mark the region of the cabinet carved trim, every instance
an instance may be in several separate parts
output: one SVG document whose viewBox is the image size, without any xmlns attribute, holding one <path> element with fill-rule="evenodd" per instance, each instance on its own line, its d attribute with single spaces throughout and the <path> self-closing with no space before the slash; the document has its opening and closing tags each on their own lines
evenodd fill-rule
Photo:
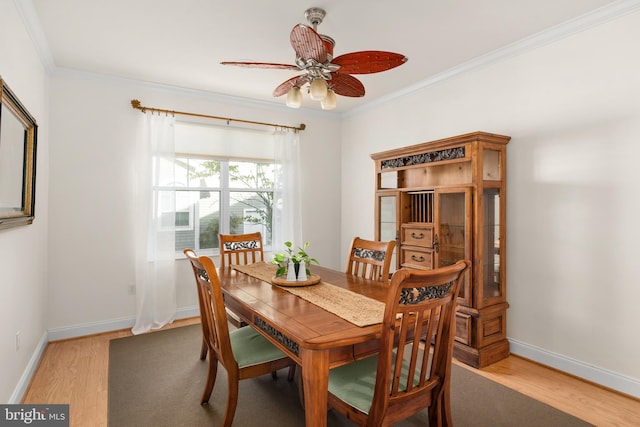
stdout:
<svg viewBox="0 0 640 427">
<path fill-rule="evenodd" d="M 417 165 L 448 160 L 460 159 L 465 157 L 465 147 L 457 147 L 455 148 L 447 149 L 412 155 L 393 159 L 383 160 L 381 163 L 381 169 L 396 168 L 407 166 Z"/>
</svg>

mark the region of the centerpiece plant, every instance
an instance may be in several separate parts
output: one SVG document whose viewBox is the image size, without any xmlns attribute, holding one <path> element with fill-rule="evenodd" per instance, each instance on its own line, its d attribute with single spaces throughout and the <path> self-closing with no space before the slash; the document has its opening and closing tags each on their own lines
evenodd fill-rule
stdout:
<svg viewBox="0 0 640 427">
<path fill-rule="evenodd" d="M 310 275 L 309 267 L 311 263 L 319 264 L 316 258 L 311 257 L 306 250 L 310 243 L 311 242 L 305 242 L 302 247 L 298 247 L 298 251 L 295 251 L 292 242 L 286 241 L 284 244 L 286 248 L 284 252 L 275 253 L 271 262 L 279 267 L 276 272 L 277 277 L 285 276 L 287 272 L 287 268 L 289 260 L 293 262 L 296 273 L 299 269 L 300 263 L 304 261 L 307 275 Z"/>
</svg>

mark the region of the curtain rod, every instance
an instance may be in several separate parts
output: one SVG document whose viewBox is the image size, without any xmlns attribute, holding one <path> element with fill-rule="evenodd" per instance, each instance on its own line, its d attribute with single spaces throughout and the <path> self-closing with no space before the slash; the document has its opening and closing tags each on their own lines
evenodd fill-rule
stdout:
<svg viewBox="0 0 640 427">
<path fill-rule="evenodd" d="M 140 101 L 134 98 L 131 102 L 132 108 L 137 109 L 143 112 L 149 111 L 153 112 L 164 113 L 175 115 L 181 115 L 227 121 L 228 123 L 232 121 L 242 123 L 282 128 L 291 129 L 298 131 L 302 131 L 306 129 L 306 125 L 303 122 L 299 127 L 282 125 L 269 123 L 230 118 L 193 113 L 169 110 L 142 106 Z"/>
</svg>

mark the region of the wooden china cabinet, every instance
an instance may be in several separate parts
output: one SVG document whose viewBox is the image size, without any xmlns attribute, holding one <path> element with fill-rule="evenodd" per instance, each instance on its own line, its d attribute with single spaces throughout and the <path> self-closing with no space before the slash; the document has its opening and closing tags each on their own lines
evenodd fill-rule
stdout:
<svg viewBox="0 0 640 427">
<path fill-rule="evenodd" d="M 396 240 L 395 268 L 429 269 L 452 264 L 461 259 L 470 259 L 473 268 L 466 274 L 464 285 L 459 293 L 454 348 L 454 355 L 458 360 L 475 367 L 483 367 L 509 356 L 509 344 L 506 338 L 506 311 L 509 306 L 506 299 L 506 201 L 505 196 L 506 174 L 506 146 L 511 137 L 481 132 L 467 134 L 373 154 L 371 158 L 375 161 L 376 185 L 376 224 L 375 237 L 379 240 Z"/>
</svg>

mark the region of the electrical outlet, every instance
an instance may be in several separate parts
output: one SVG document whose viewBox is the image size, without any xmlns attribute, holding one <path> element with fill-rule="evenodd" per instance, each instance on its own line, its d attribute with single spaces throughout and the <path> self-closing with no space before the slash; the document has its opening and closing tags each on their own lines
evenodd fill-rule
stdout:
<svg viewBox="0 0 640 427">
<path fill-rule="evenodd" d="M 134 285 L 129 285 L 128 290 L 128 294 L 131 295 L 136 295 L 136 286 Z"/>
<path fill-rule="evenodd" d="M 20 347 L 20 331 L 18 331 L 16 332 L 15 341 L 16 351 L 19 351 Z"/>
</svg>

